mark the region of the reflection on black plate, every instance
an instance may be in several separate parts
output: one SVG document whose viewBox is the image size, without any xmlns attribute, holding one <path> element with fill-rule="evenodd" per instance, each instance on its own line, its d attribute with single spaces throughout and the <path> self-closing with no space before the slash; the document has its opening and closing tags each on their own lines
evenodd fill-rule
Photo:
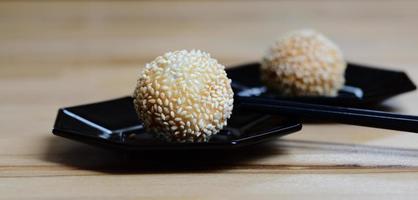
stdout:
<svg viewBox="0 0 418 200">
<path fill-rule="evenodd" d="M 339 93 L 338 97 L 281 97 L 268 90 L 261 82 L 260 79 L 259 63 L 252 63 L 250 64 L 242 65 L 228 69 L 227 70 L 228 77 L 232 79 L 232 85 L 235 93 L 239 96 L 261 96 L 265 97 L 306 102 L 332 105 L 353 106 L 363 106 L 376 104 L 391 97 L 407 92 L 415 90 L 416 86 L 404 72 L 381 69 L 375 68 L 349 63 L 345 74 L 346 82 L 346 86 Z"/>
<path fill-rule="evenodd" d="M 193 149 L 229 149 L 258 143 L 270 138 L 285 135 L 300 130 L 302 125 L 298 122 L 287 118 L 251 113 L 244 113 L 237 108 L 235 109 L 231 118 L 228 122 L 228 126 L 215 136 L 207 143 L 169 143 L 158 140 L 148 133 L 146 133 L 135 112 L 131 96 L 118 99 L 96 103 L 60 109 L 54 126 L 53 133 L 60 136 L 90 144 L 117 149 L 130 150 L 173 150 L 182 149 L 186 150 Z"/>
</svg>

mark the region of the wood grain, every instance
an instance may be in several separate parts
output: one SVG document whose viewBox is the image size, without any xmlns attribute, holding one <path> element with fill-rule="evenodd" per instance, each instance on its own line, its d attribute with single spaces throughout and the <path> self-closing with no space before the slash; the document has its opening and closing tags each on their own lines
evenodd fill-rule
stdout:
<svg viewBox="0 0 418 200">
<path fill-rule="evenodd" d="M 78 198 L 101 199 L 257 199 L 322 199 L 327 198 L 350 199 L 416 199 L 418 188 L 418 138 L 415 134 L 336 124 L 306 124 L 302 131 L 257 147 L 233 152 L 211 153 L 190 153 L 183 155 L 172 153 L 130 155 L 106 151 L 52 136 L 51 130 L 58 107 L 91 102 L 127 95 L 132 92 L 138 74 L 144 63 L 169 50 L 198 48 L 208 51 L 222 63 L 232 65 L 258 60 L 268 45 L 279 35 L 290 30 L 309 27 L 324 32 L 340 45 L 348 60 L 393 69 L 405 70 L 418 83 L 418 11 L 418 1 L 369 1 L 337 2 L 329 1 L 265 2 L 239 1 L 111 2 L 47 1 L 43 2 L 0 2 L 0 199 L 71 199 Z M 418 94 L 410 93 L 384 102 L 396 112 L 418 114 Z"/>
</svg>

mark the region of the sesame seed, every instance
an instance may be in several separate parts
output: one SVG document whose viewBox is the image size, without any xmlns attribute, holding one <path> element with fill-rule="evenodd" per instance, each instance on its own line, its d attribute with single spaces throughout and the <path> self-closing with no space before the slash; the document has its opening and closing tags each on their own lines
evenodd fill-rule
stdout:
<svg viewBox="0 0 418 200">
<path fill-rule="evenodd" d="M 170 112 L 168 108 L 164 107 L 163 110 L 165 114 L 169 114 L 169 112 Z"/>
</svg>

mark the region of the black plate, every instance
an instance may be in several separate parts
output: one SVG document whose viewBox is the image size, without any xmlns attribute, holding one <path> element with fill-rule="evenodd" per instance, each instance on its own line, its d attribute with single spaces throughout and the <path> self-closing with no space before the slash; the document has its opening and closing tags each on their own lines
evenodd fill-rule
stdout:
<svg viewBox="0 0 418 200">
<path fill-rule="evenodd" d="M 407 92 L 415 90 L 416 86 L 404 72 L 381 69 L 356 64 L 348 63 L 347 69 L 345 74 L 346 82 L 346 87 L 341 91 L 337 97 L 294 97 L 292 98 L 279 96 L 275 93 L 268 90 L 261 82 L 260 78 L 259 63 L 252 63 L 234 67 L 227 70 L 228 77 L 232 79 L 232 85 L 237 96 L 259 96 L 287 100 L 333 105 L 359 107 L 375 105 L 391 97 Z"/>
<path fill-rule="evenodd" d="M 144 130 L 142 125 L 138 119 L 134 109 L 131 96 L 103 102 L 65 108 L 60 109 L 54 125 L 53 134 L 86 143 L 100 146 L 108 148 L 127 150 L 163 150 L 216 149 L 230 149 L 255 144 L 266 140 L 273 137 L 282 136 L 297 131 L 301 129 L 301 124 L 297 121 L 288 118 L 251 113 L 245 113 L 238 108 L 235 108 L 232 116 L 228 122 L 228 126 L 222 130 L 207 143 L 169 143 L 158 140 Z"/>
</svg>

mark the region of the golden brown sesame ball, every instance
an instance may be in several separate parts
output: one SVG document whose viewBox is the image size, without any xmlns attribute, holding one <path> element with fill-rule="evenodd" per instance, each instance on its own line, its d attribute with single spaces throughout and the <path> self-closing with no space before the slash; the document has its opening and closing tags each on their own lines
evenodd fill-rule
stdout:
<svg viewBox="0 0 418 200">
<path fill-rule="evenodd" d="M 220 64 L 207 53 L 197 50 L 188 51 L 182 50 L 167 53 L 158 57 L 154 60 L 146 65 L 145 69 L 139 78 L 134 94 L 134 104 L 139 117 L 143 121 L 145 126 L 148 131 L 168 141 L 175 142 L 205 142 L 213 135 L 217 133 L 227 124 L 227 120 L 231 115 L 233 107 L 233 92 L 230 85 L 231 81 L 227 76 L 223 65 Z"/>
<path fill-rule="evenodd" d="M 335 44 L 320 33 L 312 30 L 301 30 L 288 33 L 283 37 L 278 39 L 268 51 L 262 60 L 261 73 L 261 78 L 266 85 L 270 88 L 278 91 L 285 96 L 337 96 L 338 90 L 343 87 L 345 80 L 344 75 L 346 67 L 346 63 L 340 50 Z"/>
</svg>

